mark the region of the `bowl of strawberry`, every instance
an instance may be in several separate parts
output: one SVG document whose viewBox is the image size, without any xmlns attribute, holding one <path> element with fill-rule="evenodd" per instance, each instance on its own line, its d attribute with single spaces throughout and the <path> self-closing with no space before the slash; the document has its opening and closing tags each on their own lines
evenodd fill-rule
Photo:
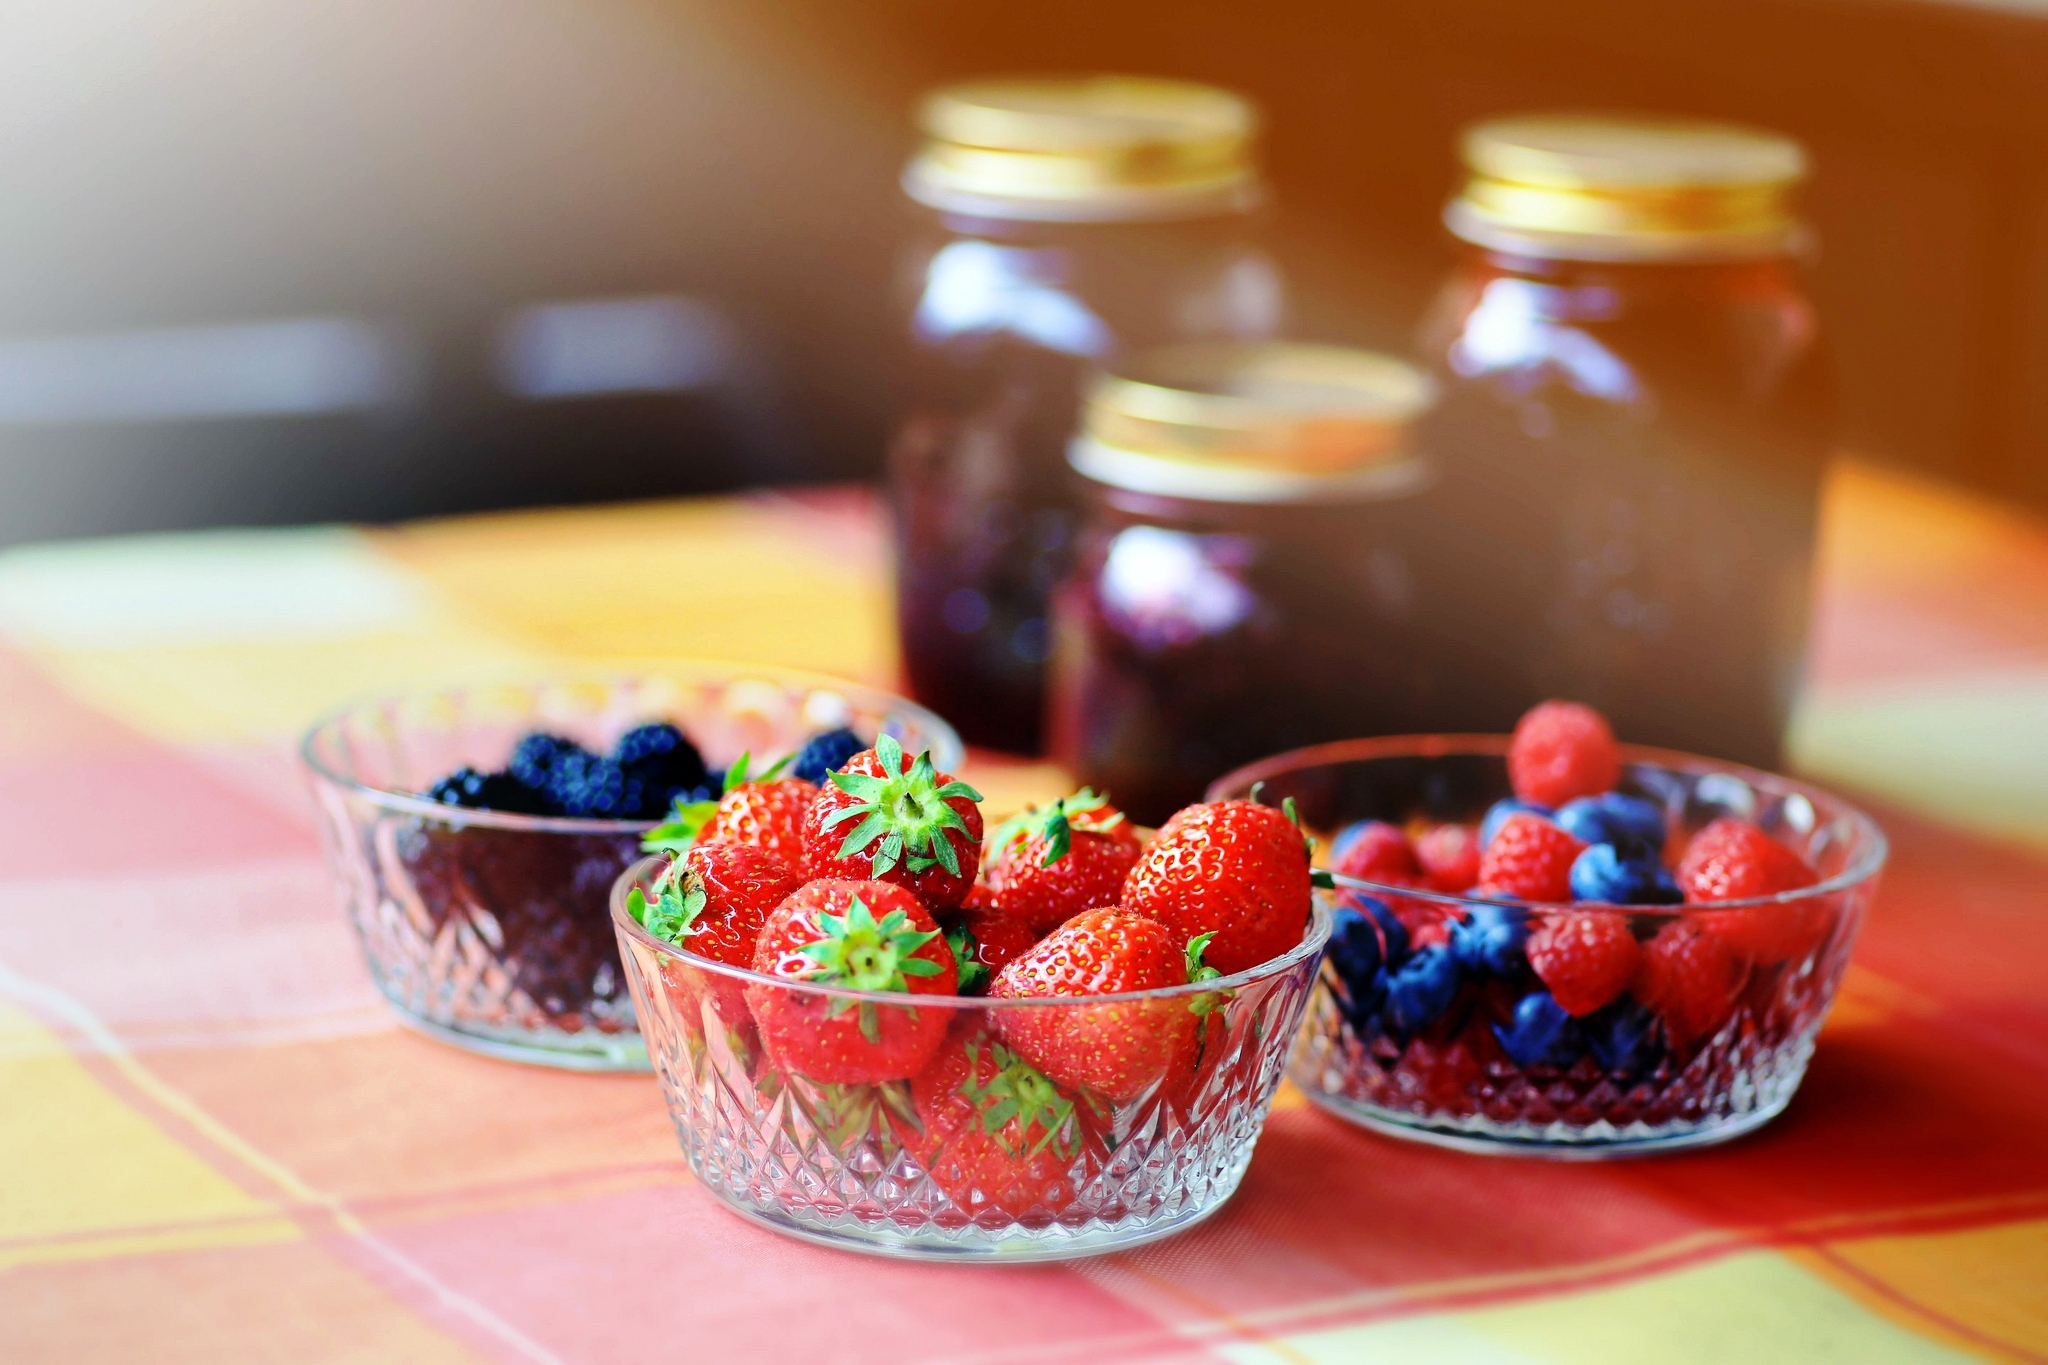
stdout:
<svg viewBox="0 0 2048 1365">
<path fill-rule="evenodd" d="M 688 1163 L 707 1187 L 737 1212 L 797 1237 L 860 1250 L 931 1260 L 1046 1261 L 1121 1249 L 1184 1229 L 1219 1209 L 1241 1180 L 1305 1010 L 1331 919 L 1314 885 L 1309 842 L 1286 810 L 1242 800 L 1187 808 L 1148 837 L 1103 797 L 1083 791 L 986 828 L 975 790 L 886 737 L 833 772 L 806 809 L 770 826 L 713 828 L 633 866 L 615 886 L 612 915 L 641 1025 Z"/>
<path fill-rule="evenodd" d="M 959 742 L 945 722 L 904 699 L 830 678 L 724 665 L 677 664 L 635 676 L 474 687 L 400 697 L 350 708 L 312 727 L 302 745 L 326 849 L 373 980 L 404 1023 L 447 1042 L 508 1059 L 589 1070 L 648 1069 L 608 912 L 611 885 L 647 849 L 711 828 L 744 827 L 808 803 L 829 771 L 885 733 L 954 759 Z M 786 755 L 778 766 L 749 756 Z"/>
<path fill-rule="evenodd" d="M 1591 1158 L 1722 1142 L 1765 1124 L 1792 1101 L 1847 963 L 1886 856 L 1885 837 L 1869 818 L 1832 795 L 1791 779 L 1684 754 L 1619 744 L 1599 713 L 1571 702 L 1545 702 L 1525 715 L 1512 736 L 1393 737 L 1316 746 L 1249 765 L 1214 784 L 1211 800 L 1253 791 L 1293 804 L 1320 842 L 1337 890 L 1330 943 L 1289 1075 L 1319 1105 L 1376 1130 L 1470 1150 Z"/>
</svg>

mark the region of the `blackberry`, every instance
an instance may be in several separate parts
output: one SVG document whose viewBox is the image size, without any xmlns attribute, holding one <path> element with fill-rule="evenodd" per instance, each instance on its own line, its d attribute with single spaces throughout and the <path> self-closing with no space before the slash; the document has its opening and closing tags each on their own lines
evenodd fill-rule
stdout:
<svg viewBox="0 0 2048 1365">
<path fill-rule="evenodd" d="M 694 789 L 706 783 L 707 772 L 700 752 L 684 733 L 668 722 L 653 722 L 636 727 L 621 737 L 614 749 L 612 758 L 631 780 L 638 780 L 645 794 L 641 804 L 651 807 L 650 819 L 665 811 L 670 794 L 679 789 Z"/>
<path fill-rule="evenodd" d="M 629 784 L 626 773 L 616 762 L 582 750 L 560 756 L 549 775 L 546 793 L 563 815 L 575 818 L 613 819 L 634 818 L 644 797 L 644 784 L 637 780 Z"/>
<path fill-rule="evenodd" d="M 788 775 L 821 785 L 825 782 L 828 773 L 838 770 L 851 758 L 870 746 L 850 729 L 843 727 L 815 735 L 807 742 L 790 767 Z"/>
<path fill-rule="evenodd" d="M 472 768 L 464 767 L 435 783 L 426 794 L 430 799 L 453 806 L 531 815 L 546 815 L 555 813 L 542 793 L 536 792 L 505 772 L 481 773 Z"/>
<path fill-rule="evenodd" d="M 506 771 L 520 783 L 536 791 L 545 792 L 551 790 L 554 774 L 565 762 L 578 755 L 587 759 L 597 757 L 573 741 L 561 736 L 535 731 L 521 739 L 511 755 Z"/>
<path fill-rule="evenodd" d="M 479 808 L 483 806 L 481 794 L 487 776 L 470 767 L 463 767 L 436 782 L 424 793 L 428 798 L 439 803 L 468 808 Z"/>
</svg>

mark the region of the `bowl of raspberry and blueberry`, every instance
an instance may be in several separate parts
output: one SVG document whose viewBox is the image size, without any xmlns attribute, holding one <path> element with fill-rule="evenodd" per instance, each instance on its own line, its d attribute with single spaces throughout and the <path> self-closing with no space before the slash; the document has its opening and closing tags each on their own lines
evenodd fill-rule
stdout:
<svg viewBox="0 0 2048 1365">
<path fill-rule="evenodd" d="M 707 823 L 721 828 L 806 803 L 829 772 L 886 734 L 957 761 L 960 742 L 945 722 L 906 700 L 847 682 L 774 670 L 682 664 L 634 677 L 477 687 L 403 697 L 348 709 L 312 727 L 301 748 L 320 810 L 323 840 L 374 981 L 404 1022 L 445 1041 L 510 1059 L 583 1069 L 648 1069 L 608 910 L 611 886 L 648 843 L 686 839 Z M 724 809 L 728 788 L 749 792 L 747 809 Z"/>
<path fill-rule="evenodd" d="M 1289 1075 L 1319 1105 L 1376 1130 L 1471 1150 L 1588 1157 L 1707 1145 L 1756 1129 L 1784 1109 L 1799 1084 L 1878 881 L 1887 846 L 1874 822 L 1838 799 L 1795 780 L 1682 754 L 1619 744 L 1597 711 L 1556 700 L 1530 710 L 1511 737 L 1400 737 L 1329 744 L 1261 761 L 1218 781 L 1208 794 L 1218 800 L 1254 789 L 1295 804 L 1309 829 L 1325 832 L 1323 861 L 1337 886 L 1331 941 Z"/>
<path fill-rule="evenodd" d="M 620 878 L 612 913 L 646 1041 L 689 1164 L 707 1187 L 743 1215 L 811 1241 L 922 1259 L 1047 1260 L 1116 1250 L 1184 1229 L 1221 1207 L 1243 1175 L 1307 1004 L 1330 920 L 1312 868 L 1310 843 L 1287 808 L 1242 800 L 1187 807 L 1155 833 L 1139 830 L 1105 797 L 1086 790 L 986 826 L 975 790 L 951 776 L 942 757 L 883 738 L 829 775 L 806 806 L 736 819 L 749 788 L 728 789 L 713 820 L 671 838 Z"/>
</svg>

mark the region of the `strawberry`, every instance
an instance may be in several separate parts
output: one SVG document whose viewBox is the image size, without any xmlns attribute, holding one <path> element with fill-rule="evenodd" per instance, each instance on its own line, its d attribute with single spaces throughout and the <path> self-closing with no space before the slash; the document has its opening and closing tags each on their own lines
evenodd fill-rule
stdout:
<svg viewBox="0 0 2048 1365">
<path fill-rule="evenodd" d="M 935 770 L 928 751 L 909 761 L 894 737 L 883 735 L 872 749 L 857 754 L 829 776 L 804 817 L 803 836 L 807 870 L 813 877 L 881 880 L 906 887 L 936 913 L 958 906 L 974 882 L 979 862 L 983 828 L 976 789 Z"/>
<path fill-rule="evenodd" d="M 1211 965 L 1225 975 L 1250 969 L 1299 945 L 1310 910 L 1311 874 L 1308 841 L 1284 811 L 1245 800 L 1189 806 L 1171 816 L 1128 875 L 1122 891 L 1122 906 L 1171 928 L 1182 940 L 1203 934 L 1214 935 L 1206 953 Z"/>
<path fill-rule="evenodd" d="M 1189 1071 L 1195 1061 L 1204 1017 L 1223 1002 L 1215 995 L 1193 995 L 1092 1006 L 1000 1011 L 1003 1040 L 1050 1077 L 1121 1104 L 1158 1082 L 1173 1083 Z M 1207 934 L 1190 939 L 1164 925 L 1119 907 L 1083 912 L 1014 960 L 997 977 L 988 994 L 998 999 L 1048 999 L 1156 990 L 1218 975 L 1200 962 Z"/>
<path fill-rule="evenodd" d="M 799 779 L 778 777 L 790 760 L 787 756 L 756 777 L 749 774 L 750 755 L 743 753 L 725 775 L 720 799 L 679 804 L 669 812 L 667 820 L 643 837 L 643 850 L 683 852 L 699 844 L 724 843 L 761 847 L 771 851 L 801 871 L 805 865 L 801 823 L 819 789 L 813 784 Z"/>
<path fill-rule="evenodd" d="M 1423 870 L 1406 834 L 1399 828 L 1383 821 L 1367 821 L 1345 827 L 1331 843 L 1330 866 L 1338 874 L 1386 885 L 1407 886 L 1421 884 Z"/>
<path fill-rule="evenodd" d="M 804 884 L 778 907 L 760 931 L 752 970 L 787 981 L 865 991 L 952 996 L 957 990 L 958 971 L 953 956 L 924 905 L 905 888 L 878 881 L 819 880 Z M 941 1043 L 948 1024 L 948 1010 L 888 1006 L 780 985 L 748 985 L 745 996 L 769 1056 L 782 1068 L 822 1083 L 851 1084 L 908 1078 L 921 1069 Z"/>
<path fill-rule="evenodd" d="M 1677 881 L 1688 903 L 1703 903 L 1774 896 L 1815 885 L 1817 875 L 1796 853 L 1776 842 L 1750 822 L 1724 816 L 1708 824 L 1689 843 L 1677 869 Z M 1827 909 L 1814 900 L 1700 911 L 1695 920 L 1722 939 L 1739 958 L 1759 964 L 1769 964 L 1805 956 L 1828 931 Z"/>
<path fill-rule="evenodd" d="M 1728 1018 L 1734 1001 L 1740 970 L 1726 943 L 1690 917 L 1666 923 L 1641 949 L 1632 992 L 1638 1001 L 1662 1017 L 1673 1047 L 1683 1047 L 1696 1039 L 1712 1035 Z"/>
<path fill-rule="evenodd" d="M 1075 794 L 1029 810 L 997 827 L 986 843 L 979 888 L 984 905 L 1019 919 L 1036 934 L 1045 934 L 1083 911 L 1114 904 L 1141 850 L 1132 824 L 1104 798 L 1085 788 Z"/>
<path fill-rule="evenodd" d="M 911 1083 L 911 1097 L 922 1130 L 913 1147 L 937 1186 L 970 1218 L 993 1212 L 1013 1220 L 1037 1214 L 1056 1214 L 1071 1204 L 1077 1193 L 1070 1169 L 1084 1151 L 1100 1147 L 1086 1120 L 1104 1117 L 1063 1090 L 976 1023 L 958 1028 Z"/>
<path fill-rule="evenodd" d="M 1522 716 L 1515 728 L 1506 759 L 1511 784 L 1517 798 L 1555 809 L 1573 798 L 1598 795 L 1614 788 L 1620 777 L 1620 752 L 1611 728 L 1599 711 L 1577 703 L 1552 700 L 1538 704 Z"/>
<path fill-rule="evenodd" d="M 1478 883 L 1482 851 L 1475 826 L 1455 823 L 1442 823 L 1430 827 L 1413 841 L 1415 856 L 1430 888 L 1456 895 L 1468 891 Z"/>
<path fill-rule="evenodd" d="M 1572 864 L 1586 846 L 1544 817 L 1519 811 L 1506 817 L 1481 856 L 1478 884 L 1482 893 L 1534 902 L 1560 903 L 1573 901 L 1570 879 Z"/>
<path fill-rule="evenodd" d="M 975 901 L 975 893 L 970 893 L 969 903 L 944 923 L 944 934 L 960 968 L 960 995 L 982 994 L 991 980 L 1011 961 L 1029 949 L 1039 939 L 1022 920 L 987 908 Z"/>
<path fill-rule="evenodd" d="M 1627 989 L 1636 972 L 1640 952 L 1625 915 L 1610 911 L 1573 911 L 1544 916 L 1528 937 L 1526 952 L 1532 968 L 1561 1008 L 1573 1016 L 1586 1016 L 1619 996 Z"/>
<path fill-rule="evenodd" d="M 776 909 L 803 884 L 803 879 L 789 863 L 766 849 L 735 845 L 699 845 L 666 867 L 651 886 L 656 896 L 651 901 L 636 888 L 628 894 L 628 913 L 655 937 L 702 956 L 736 967 L 751 967 L 762 926 Z"/>
</svg>

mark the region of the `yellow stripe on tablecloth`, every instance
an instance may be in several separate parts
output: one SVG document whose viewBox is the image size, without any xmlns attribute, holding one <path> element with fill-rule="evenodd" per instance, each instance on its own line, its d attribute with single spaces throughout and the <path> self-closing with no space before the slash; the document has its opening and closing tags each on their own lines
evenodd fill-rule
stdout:
<svg viewBox="0 0 2048 1365">
<path fill-rule="evenodd" d="M 1434 1365 L 1634 1365 L 1650 1360 L 1671 1365 L 1718 1365 L 1724 1361 L 1843 1362 L 1847 1365 L 1917 1365 L 1973 1359 L 1868 1311 L 1859 1302 L 1775 1252 L 1748 1252 L 1619 1285 L 1466 1311 L 1415 1316 L 1284 1336 L 1269 1343 L 1215 1344 L 1212 1351 L 1241 1365 L 1335 1365 L 1366 1361 L 1427 1361 Z"/>
<path fill-rule="evenodd" d="M 1865 1237 L 1830 1243 L 1810 1253 L 1796 1253 L 1801 1261 L 1876 1311 L 1916 1330 L 2006 1359 L 2048 1358 L 2048 1220 L 2029 1221 L 1935 1233 Z"/>
<path fill-rule="evenodd" d="M 292 1240 L 302 1233 L 279 1209 L 235 1185 L 105 1088 L 69 1053 L 54 1033 L 17 1007 L 0 1004 L 0 1167 L 0 1266 L 195 1247 Z"/>
</svg>

